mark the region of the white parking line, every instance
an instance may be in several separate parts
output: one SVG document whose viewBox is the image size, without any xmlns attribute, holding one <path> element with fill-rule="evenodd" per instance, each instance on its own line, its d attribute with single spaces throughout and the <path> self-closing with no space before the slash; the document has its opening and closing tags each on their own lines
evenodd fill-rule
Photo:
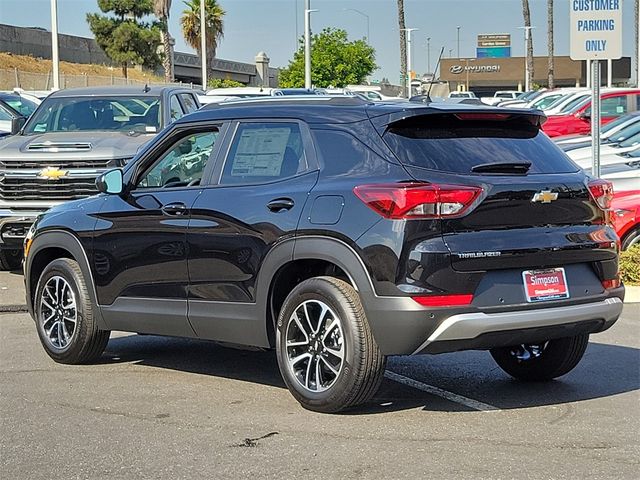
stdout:
<svg viewBox="0 0 640 480">
<path fill-rule="evenodd" d="M 389 379 L 428 393 L 465 406 L 472 409 L 480 411 L 495 411 L 500 410 L 499 408 L 476 400 L 441 389 L 441 388 L 426 384 L 388 370 L 386 370 L 384 376 Z"/>
</svg>

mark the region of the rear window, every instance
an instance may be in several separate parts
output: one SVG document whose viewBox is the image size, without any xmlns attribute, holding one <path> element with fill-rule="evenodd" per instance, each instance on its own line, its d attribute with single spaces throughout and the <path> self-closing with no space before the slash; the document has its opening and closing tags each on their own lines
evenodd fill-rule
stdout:
<svg viewBox="0 0 640 480">
<path fill-rule="evenodd" d="M 471 173 L 471 169 L 478 165 L 501 162 L 507 163 L 532 162 L 528 174 L 543 173 L 564 173 L 578 171 L 576 165 L 543 133 L 525 117 L 499 121 L 477 120 L 462 120 L 451 114 L 415 117 L 396 123 L 388 129 L 383 138 L 402 163 L 433 170 L 455 173 Z"/>
</svg>

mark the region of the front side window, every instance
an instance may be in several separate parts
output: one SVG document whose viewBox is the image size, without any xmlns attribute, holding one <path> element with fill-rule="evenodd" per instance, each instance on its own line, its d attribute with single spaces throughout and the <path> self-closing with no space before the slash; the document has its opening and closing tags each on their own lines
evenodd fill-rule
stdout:
<svg viewBox="0 0 640 480">
<path fill-rule="evenodd" d="M 137 188 L 170 188 L 199 185 L 205 168 L 209 160 L 219 133 L 218 128 L 209 131 L 188 135 L 172 145 L 167 153 L 161 156 L 137 183 Z"/>
<path fill-rule="evenodd" d="M 273 181 L 290 177 L 302 172 L 307 168 L 301 132 L 298 123 L 246 123 L 239 126 L 230 149 L 224 168 L 220 184 L 259 183 Z"/>
<path fill-rule="evenodd" d="M 186 109 L 186 113 L 190 113 L 194 112 L 199 109 L 192 95 L 190 94 L 181 94 L 180 97 L 181 95 L 182 102 Z"/>
<path fill-rule="evenodd" d="M 14 95 L 3 98 L 3 99 L 9 106 L 25 117 L 29 117 L 37 108 L 37 104 L 27 99 L 23 98 L 18 95 Z"/>
<path fill-rule="evenodd" d="M 160 130 L 159 111 L 159 98 L 152 96 L 130 97 L 120 96 L 88 97 L 51 97 L 44 100 L 40 107 L 33 114 L 27 124 L 24 131 L 26 135 L 37 133 L 77 131 L 118 131 L 144 133 L 156 133 Z"/>
<path fill-rule="evenodd" d="M 172 121 L 175 121 L 185 115 L 185 114 L 176 95 L 172 95 L 170 99 L 170 116 Z"/>
</svg>

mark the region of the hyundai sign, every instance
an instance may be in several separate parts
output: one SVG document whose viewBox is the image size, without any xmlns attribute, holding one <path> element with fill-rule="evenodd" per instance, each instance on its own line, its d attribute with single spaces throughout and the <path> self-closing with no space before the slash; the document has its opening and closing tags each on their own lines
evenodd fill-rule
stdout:
<svg viewBox="0 0 640 480">
<path fill-rule="evenodd" d="M 570 0 L 570 57 L 575 60 L 612 59 L 619 59 L 622 55 L 622 0 Z"/>
</svg>

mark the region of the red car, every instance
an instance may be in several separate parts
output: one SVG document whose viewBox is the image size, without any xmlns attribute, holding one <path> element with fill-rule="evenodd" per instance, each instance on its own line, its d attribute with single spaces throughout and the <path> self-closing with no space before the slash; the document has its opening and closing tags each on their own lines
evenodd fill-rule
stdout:
<svg viewBox="0 0 640 480">
<path fill-rule="evenodd" d="M 640 190 L 634 190 L 615 193 L 611 205 L 612 216 L 611 217 L 613 225 L 617 233 L 621 240 L 621 245 L 623 250 L 640 243 Z"/>
<path fill-rule="evenodd" d="M 586 103 L 580 104 L 570 113 L 559 115 L 550 115 L 547 120 L 543 125 L 543 131 L 550 137 L 572 134 L 589 134 L 591 127 L 591 102 L 589 99 Z M 640 109 L 640 89 L 622 89 L 601 94 L 601 125 L 608 123 L 616 118 L 626 114 Z"/>
</svg>

